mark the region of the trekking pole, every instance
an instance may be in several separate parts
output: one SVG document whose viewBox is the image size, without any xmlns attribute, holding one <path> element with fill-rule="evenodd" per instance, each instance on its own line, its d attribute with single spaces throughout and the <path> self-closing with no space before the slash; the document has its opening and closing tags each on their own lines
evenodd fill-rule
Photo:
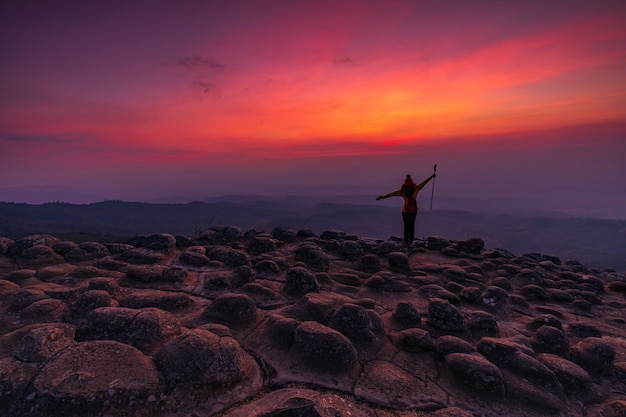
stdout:
<svg viewBox="0 0 626 417">
<path fill-rule="evenodd" d="M 432 211 L 432 208 L 434 195 L 435 181 L 436 178 L 437 177 L 433 178 L 431 194 L 430 211 Z M 437 168 L 437 164 L 435 164 L 434 167 L 434 174 L 436 174 Z"/>
</svg>

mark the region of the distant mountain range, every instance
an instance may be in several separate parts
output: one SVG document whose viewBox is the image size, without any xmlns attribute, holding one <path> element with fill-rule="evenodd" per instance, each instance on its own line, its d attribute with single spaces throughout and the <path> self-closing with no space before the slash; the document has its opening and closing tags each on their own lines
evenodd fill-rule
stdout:
<svg viewBox="0 0 626 417">
<path fill-rule="evenodd" d="M 92 204 L 46 203 L 37 205 L 0 202 L 0 236 L 16 237 L 36 233 L 65 234 L 79 240 L 79 234 L 90 240 L 122 239 L 130 236 L 160 232 L 192 236 L 200 230 L 219 224 L 239 226 L 243 231 L 251 230 L 269 231 L 278 226 L 287 226 L 296 229 L 309 229 L 318 234 L 325 230 L 335 229 L 362 236 L 385 239 L 402 234 L 400 201 L 375 202 L 371 196 L 355 196 L 309 197 L 225 196 L 201 201 L 182 203 L 147 203 L 116 201 L 106 201 Z M 611 268 L 626 272 L 626 220 L 612 220 L 568 217 L 562 213 L 542 211 L 516 202 L 513 208 L 499 208 L 486 206 L 477 202 L 473 210 L 457 210 L 438 208 L 430 212 L 424 202 L 417 221 L 417 237 L 440 236 L 455 240 L 477 237 L 484 239 L 488 248 L 503 248 L 517 255 L 534 252 L 557 256 L 564 260 L 576 260 L 590 267 Z M 438 199 L 438 207 L 455 206 L 453 202 Z"/>
</svg>

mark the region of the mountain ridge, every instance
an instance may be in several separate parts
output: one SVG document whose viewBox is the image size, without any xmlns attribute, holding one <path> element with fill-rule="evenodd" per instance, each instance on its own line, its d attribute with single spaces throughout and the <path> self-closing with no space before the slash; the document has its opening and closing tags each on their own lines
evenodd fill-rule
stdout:
<svg viewBox="0 0 626 417">
<path fill-rule="evenodd" d="M 398 205 L 354 202 L 345 202 L 346 198 L 335 201 L 320 201 L 307 197 L 297 197 L 274 200 L 252 197 L 233 202 L 222 199 L 181 203 L 152 203 L 111 200 L 87 204 L 52 202 L 38 205 L 0 202 L 0 235 L 13 236 L 41 233 L 79 233 L 124 237 L 161 232 L 191 236 L 199 230 L 218 224 L 236 225 L 244 229 L 270 230 L 278 226 L 287 226 L 299 229 L 309 229 L 317 233 L 331 229 L 342 230 L 362 236 L 385 239 L 401 233 L 401 223 Z M 621 248 L 626 247 L 626 221 L 575 217 L 554 217 L 535 215 L 522 216 L 518 214 L 445 209 L 437 209 L 433 211 L 421 210 L 416 223 L 418 237 L 439 236 L 457 240 L 480 236 L 491 247 L 500 247 L 515 253 L 537 252 L 555 255 L 567 260 L 576 260 L 592 266 L 626 271 L 626 261 Z"/>
</svg>

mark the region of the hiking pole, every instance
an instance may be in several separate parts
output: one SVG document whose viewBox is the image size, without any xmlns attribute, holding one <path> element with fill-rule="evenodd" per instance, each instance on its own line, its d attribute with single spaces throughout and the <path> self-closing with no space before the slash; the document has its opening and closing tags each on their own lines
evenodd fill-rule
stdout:
<svg viewBox="0 0 626 417">
<path fill-rule="evenodd" d="M 432 208 L 434 195 L 435 181 L 436 177 L 434 178 L 433 178 L 431 194 L 430 211 L 432 211 Z M 437 168 L 437 164 L 435 164 L 433 170 L 434 168 L 434 174 L 436 174 Z"/>
</svg>

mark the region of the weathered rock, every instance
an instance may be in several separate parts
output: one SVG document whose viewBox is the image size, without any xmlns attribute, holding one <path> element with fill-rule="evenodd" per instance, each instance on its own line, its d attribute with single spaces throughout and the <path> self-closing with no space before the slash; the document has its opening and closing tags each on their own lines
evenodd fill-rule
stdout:
<svg viewBox="0 0 626 417">
<path fill-rule="evenodd" d="M 448 407 L 446 408 L 440 409 L 436 411 L 431 414 L 432 417 L 473 417 L 473 414 L 469 412 L 456 407 Z"/>
<path fill-rule="evenodd" d="M 459 381 L 476 390 L 498 395 L 500 396 L 504 394 L 504 385 L 502 373 L 498 367 L 479 354 L 452 353 L 446 356 L 446 363 L 451 372 L 457 377 Z"/>
<path fill-rule="evenodd" d="M 10 357 L 0 359 L 0 408 L 5 416 L 24 416 L 29 414 L 20 400 L 24 397 L 27 389 L 40 366 L 40 363 L 25 363 Z"/>
<path fill-rule="evenodd" d="M 482 337 L 477 346 L 477 351 L 494 363 L 497 364 L 504 364 L 517 352 L 521 352 L 530 355 L 534 355 L 534 353 L 530 347 L 510 339 L 505 339 L 489 337 Z"/>
<path fill-rule="evenodd" d="M 113 307 L 117 305 L 117 303 L 106 290 L 88 290 L 79 296 L 74 303 L 70 306 L 67 317 L 69 321 L 82 321 L 92 311 L 98 308 L 105 307 Z"/>
<path fill-rule="evenodd" d="M 293 296 L 301 296 L 311 292 L 319 292 L 320 290 L 319 284 L 314 274 L 305 268 L 299 267 L 295 267 L 287 272 L 285 284 L 283 287 L 283 291 L 287 294 Z"/>
<path fill-rule="evenodd" d="M 563 327 L 561 321 L 555 316 L 551 314 L 543 314 L 534 318 L 527 326 L 528 329 L 532 331 L 537 331 L 540 327 L 545 326 L 550 326 L 555 328 L 563 332 Z"/>
<path fill-rule="evenodd" d="M 300 324 L 294 331 L 294 342 L 292 348 L 292 352 L 301 357 L 307 366 L 324 371 L 335 373 L 350 372 L 357 364 L 358 355 L 356 350 L 348 338 L 339 332 L 319 323 L 310 321 L 307 321 Z"/>
<path fill-rule="evenodd" d="M 87 317 L 84 323 L 76 329 L 76 340 L 80 341 L 97 340 L 114 340 L 131 345 L 148 354 L 152 353 L 165 343 L 181 333 L 181 324 L 178 318 L 167 312 L 156 308 L 149 308 L 138 310 L 120 307 L 104 307 L 93 310 Z"/>
<path fill-rule="evenodd" d="M 429 351 L 434 349 L 434 343 L 428 331 L 418 328 L 412 328 L 401 331 L 399 339 L 401 348 L 409 352 Z"/>
<path fill-rule="evenodd" d="M 430 249 L 436 250 L 440 250 L 451 245 L 450 241 L 441 237 L 433 236 L 431 236 L 427 238 L 427 247 Z"/>
<path fill-rule="evenodd" d="M 332 273 L 332 279 L 342 284 L 356 287 L 362 285 L 363 281 L 358 275 L 351 273 Z"/>
<path fill-rule="evenodd" d="M 20 254 L 18 261 L 21 264 L 29 266 L 36 266 L 40 265 L 64 262 L 63 257 L 54 252 L 54 251 L 51 247 L 42 245 L 37 245 L 24 249 Z"/>
<path fill-rule="evenodd" d="M 554 327 L 548 325 L 544 325 L 539 328 L 531 338 L 530 342 L 534 350 L 539 353 L 548 353 L 564 357 L 569 353 L 570 348 L 570 344 L 564 333 L 560 330 Z"/>
<path fill-rule="evenodd" d="M 389 264 L 389 268 L 391 271 L 405 273 L 410 271 L 410 267 L 407 254 L 403 252 L 393 252 L 388 254 L 387 259 Z"/>
<path fill-rule="evenodd" d="M 366 254 L 359 259 L 359 269 L 360 269 L 366 272 L 377 272 L 381 270 L 381 266 L 380 259 L 377 255 L 373 254 Z"/>
<path fill-rule="evenodd" d="M 520 351 L 514 351 L 503 364 L 506 369 L 511 371 L 533 384 L 558 396 L 562 395 L 563 389 L 557 377 L 546 365 L 529 355 Z"/>
<path fill-rule="evenodd" d="M 23 251 L 29 248 L 36 246 L 42 246 L 51 247 L 60 241 L 59 239 L 51 235 L 45 234 L 34 234 L 14 241 L 10 248 L 8 252 L 14 255 L 21 255 Z"/>
<path fill-rule="evenodd" d="M 392 314 L 392 318 L 397 322 L 405 326 L 410 327 L 416 327 L 420 325 L 421 321 L 421 315 L 417 308 L 413 303 L 407 302 L 399 302 L 396 306 Z"/>
<path fill-rule="evenodd" d="M 467 315 L 466 320 L 467 327 L 473 334 L 487 336 L 493 336 L 498 337 L 500 333 L 498 325 L 496 320 L 493 315 L 483 311 L 473 311 Z"/>
<path fill-rule="evenodd" d="M 0 237 L 0 254 L 8 254 L 10 250 L 10 249 L 14 244 L 15 243 L 12 239 L 5 237 Z"/>
<path fill-rule="evenodd" d="M 426 392 L 430 392 L 424 382 L 416 378 L 404 370 L 388 362 L 379 360 L 374 360 L 366 364 L 354 388 L 354 392 L 357 397 L 366 399 L 375 404 L 396 409 L 403 409 L 419 407 L 425 409 L 441 406 L 441 402 L 434 399 L 429 395 L 422 395 Z"/>
<path fill-rule="evenodd" d="M 226 417 L 329 417 L 337 415 L 397 415 L 422 410 L 438 415 L 467 417 L 465 413 L 536 417 L 547 414 L 575 416 L 620 413 L 616 394 L 626 379 L 621 311 L 626 303 L 620 290 L 624 274 L 611 270 L 590 269 L 576 263 L 561 264 L 537 252 L 518 257 L 503 250 L 475 250 L 453 240 L 437 250 L 418 239 L 409 252 L 398 237 L 385 241 L 328 230 L 320 239 L 311 231 L 296 232 L 287 227 L 276 228 L 271 234 L 252 230 L 242 236 L 238 229 L 219 226 L 192 238 L 155 238 L 163 243 L 145 247 L 139 238 L 136 245 L 59 242 L 48 245 L 65 260 L 18 270 L 22 258 L 0 239 L 0 415 L 9 417 L 61 415 L 84 416 L 219 415 Z M 117 380 L 111 380 L 110 392 L 60 396 L 35 390 L 33 382 L 38 370 L 75 346 L 99 341 L 137 348 L 148 358 L 159 358 L 158 376 L 169 388 L 159 385 L 136 394 L 116 394 Z M 181 342 L 181 349 L 172 349 L 174 341 L 194 332 L 205 332 L 201 342 Z M 49 372 L 50 386 L 70 378 L 58 373 L 56 383 Z M 396 251 L 406 266 L 392 266 Z M 38 247 L 34 238 L 19 253 Z M 202 259 L 186 262 L 185 254 Z M 76 369 L 74 379 L 87 378 Z"/>
<path fill-rule="evenodd" d="M 104 245 L 97 242 L 84 242 L 75 247 L 70 249 L 70 250 L 63 254 L 63 256 L 67 261 L 74 262 L 79 262 L 97 259 L 110 255 L 108 248 Z"/>
<path fill-rule="evenodd" d="M 246 252 L 239 250 L 233 250 L 225 261 L 224 264 L 229 267 L 235 268 L 240 266 L 247 265 L 251 262 Z"/>
<path fill-rule="evenodd" d="M 278 226 L 271 231 L 271 235 L 275 238 L 283 242 L 292 243 L 297 241 L 297 232 L 293 229 L 289 227 L 282 226 Z"/>
<path fill-rule="evenodd" d="M 257 309 L 253 300 L 248 296 L 244 294 L 227 293 L 219 296 L 204 310 L 203 315 L 205 317 L 214 319 L 233 325 L 251 325 L 256 321 L 257 315 Z"/>
<path fill-rule="evenodd" d="M 446 300 L 455 305 L 460 305 L 460 300 L 458 296 L 442 287 L 436 284 L 428 284 L 420 287 L 419 291 L 424 294 L 429 298 L 437 298 Z"/>
<path fill-rule="evenodd" d="M 182 292 L 172 292 L 147 289 L 149 290 L 138 290 L 126 296 L 120 300 L 120 306 L 135 309 L 140 309 L 154 307 L 168 311 L 173 311 L 190 306 L 193 302 L 190 296 Z"/>
<path fill-rule="evenodd" d="M 179 389 L 181 385 L 192 385 L 198 389 L 212 390 L 230 387 L 252 376 L 251 365 L 246 353 L 242 350 L 238 342 L 230 336 L 221 337 L 211 332 L 204 330 L 194 329 L 181 334 L 167 343 L 155 356 L 155 362 L 162 373 L 170 390 Z"/>
<path fill-rule="evenodd" d="M 87 290 L 103 290 L 109 293 L 112 297 L 116 297 L 122 293 L 122 289 L 115 279 L 111 278 L 101 277 L 103 278 L 95 278 L 89 281 Z"/>
<path fill-rule="evenodd" d="M 329 270 L 330 264 L 330 257 L 316 245 L 306 243 L 296 249 L 295 254 L 295 260 L 305 262 L 306 265 L 313 270 L 323 272 Z"/>
<path fill-rule="evenodd" d="M 584 339 L 572 347 L 572 360 L 591 374 L 605 376 L 613 374 L 613 365 L 616 355 L 616 349 L 609 343 L 601 338 L 589 337 Z"/>
<path fill-rule="evenodd" d="M 159 395 L 162 391 L 159 374 L 152 360 L 134 347 L 114 341 L 93 341 L 71 345 L 59 352 L 44 364 L 33 380 L 31 395 L 33 399 L 29 415 L 49 415 L 50 410 L 55 410 L 56 415 L 72 414 L 74 410 L 85 410 L 85 414 L 104 414 L 103 410 L 113 406 L 123 406 L 130 410 L 146 404 L 137 400 L 145 400 L 152 395 Z"/>
<path fill-rule="evenodd" d="M 276 406 L 275 408 L 268 412 L 259 415 L 258 417 L 322 417 L 315 408 L 315 402 L 311 399 L 296 397 L 291 397 Z"/>
<path fill-rule="evenodd" d="M 593 382 L 589 374 L 583 369 L 574 363 L 559 356 L 547 353 L 538 355 L 538 359 L 548 367 L 553 372 L 560 382 L 565 390 L 567 394 L 586 393 L 592 389 Z"/>
<path fill-rule="evenodd" d="M 481 304 L 488 307 L 496 307 L 508 304 L 510 301 L 510 296 L 508 292 L 502 288 L 497 286 L 489 286 L 482 292 L 479 298 Z"/>
<path fill-rule="evenodd" d="M 59 351 L 74 343 L 74 333 L 72 328 L 52 326 L 45 326 L 32 329 L 21 339 L 13 354 L 14 359 L 24 362 L 34 362 L 32 363 L 42 362 L 50 358 Z"/>
<path fill-rule="evenodd" d="M 601 406 L 599 411 L 598 416 L 605 417 L 626 417 L 626 400 L 613 400 Z"/>
<path fill-rule="evenodd" d="M 264 331 L 271 342 L 282 348 L 289 348 L 292 346 L 294 339 L 294 331 L 301 323 L 300 321 L 290 318 L 283 317 L 278 315 L 269 315 Z"/>
<path fill-rule="evenodd" d="M 20 317 L 30 320 L 35 320 L 39 322 L 52 322 L 61 321 L 68 311 L 68 307 L 66 303 L 60 300 L 51 298 L 48 298 L 40 300 L 31 303 L 20 311 Z"/>
<path fill-rule="evenodd" d="M 434 344 L 437 351 L 444 357 L 452 353 L 475 353 L 476 349 L 468 342 L 458 337 L 450 335 L 446 335 L 440 337 L 435 340 Z"/>
<path fill-rule="evenodd" d="M 158 233 L 147 236 L 137 236 L 129 239 L 127 243 L 139 248 L 143 248 L 160 251 L 161 250 L 168 251 L 173 249 L 176 245 L 176 239 L 173 235 L 162 233 Z"/>
<path fill-rule="evenodd" d="M 365 281 L 364 285 L 375 291 L 380 292 L 398 292 L 402 293 L 409 292 L 413 289 L 409 285 L 399 280 L 394 276 L 387 272 L 382 272 L 372 276 Z"/>
<path fill-rule="evenodd" d="M 180 261 L 185 264 L 196 267 L 200 267 L 208 265 L 210 263 L 210 259 L 206 255 L 206 248 L 203 246 L 194 246 L 187 248 L 184 252 L 180 254 Z"/>
<path fill-rule="evenodd" d="M 456 249 L 461 252 L 465 252 L 471 254 L 480 254 L 484 247 L 485 243 L 482 239 L 478 238 L 471 238 L 466 240 L 456 242 Z"/>
<path fill-rule="evenodd" d="M 166 258 L 166 254 L 162 252 L 157 251 L 144 248 L 133 248 L 125 251 L 117 255 L 121 261 L 131 264 L 140 265 L 149 265 L 158 263 L 162 261 Z"/>
<path fill-rule="evenodd" d="M 234 270 L 232 274 L 231 283 L 232 287 L 236 288 L 252 282 L 254 281 L 256 274 L 253 268 L 248 265 L 241 265 Z"/>
<path fill-rule="evenodd" d="M 201 233 L 200 234 L 200 239 L 205 240 L 213 244 L 229 244 L 239 242 L 243 239 L 243 233 L 239 227 L 234 226 L 220 225 L 216 225 Z"/>
<path fill-rule="evenodd" d="M 375 338 L 369 314 L 363 307 L 353 304 L 346 303 L 334 312 L 329 321 L 328 326 L 342 333 L 354 342 L 370 341 Z"/>
<path fill-rule="evenodd" d="M 427 322 L 429 325 L 438 329 L 456 332 L 463 330 L 465 325 L 463 316 L 458 308 L 451 304 L 447 300 L 439 299 L 430 299 L 428 307 L 428 315 Z"/>
<path fill-rule="evenodd" d="M 26 288 L 15 292 L 10 295 L 9 302 L 9 309 L 16 311 L 20 310 L 37 301 L 48 298 L 48 296 L 43 291 L 34 289 L 30 289 Z"/>
</svg>

